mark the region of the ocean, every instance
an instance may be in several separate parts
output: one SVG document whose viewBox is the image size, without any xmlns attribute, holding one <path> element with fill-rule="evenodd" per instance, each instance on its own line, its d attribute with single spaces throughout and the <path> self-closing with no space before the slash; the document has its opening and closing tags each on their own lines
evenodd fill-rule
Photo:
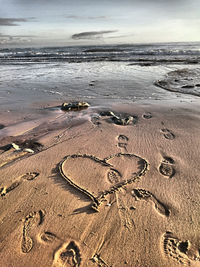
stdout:
<svg viewBox="0 0 200 267">
<path fill-rule="evenodd" d="M 18 63 L 21 62 L 66 62 L 71 63 L 94 62 L 100 62 L 104 61 L 115 62 L 129 62 L 135 64 L 159 64 L 163 63 L 167 64 L 178 63 L 199 63 L 200 57 L 200 43 L 167 43 L 163 44 L 146 44 L 124 45 L 117 45 L 113 46 L 109 45 L 101 46 L 84 46 L 62 47 L 33 48 L 0 49 L 0 56 L 1 64 L 8 64 L 8 62 Z"/>
<path fill-rule="evenodd" d="M 200 43 L 167 43 L 163 44 L 148 44 L 89 46 L 59 47 L 37 48 L 4 48 L 0 49 L 0 105 L 3 109 L 7 108 L 15 110 L 29 108 L 36 103 L 43 102 L 84 100 L 96 105 L 104 105 L 118 102 L 125 103 L 179 99 L 190 99 L 194 97 L 189 94 L 191 93 L 181 94 L 185 92 L 171 92 L 155 85 L 155 81 L 162 79 L 168 73 L 182 69 L 198 69 L 200 62 Z M 198 97 L 199 88 L 195 87 L 196 92 Z"/>
</svg>

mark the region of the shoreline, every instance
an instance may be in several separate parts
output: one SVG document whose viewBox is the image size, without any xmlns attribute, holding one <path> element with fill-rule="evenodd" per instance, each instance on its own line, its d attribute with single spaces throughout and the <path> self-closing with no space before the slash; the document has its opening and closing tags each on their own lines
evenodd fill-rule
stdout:
<svg viewBox="0 0 200 267">
<path fill-rule="evenodd" d="M 74 124 L 74 121 L 77 121 L 77 124 L 97 118 L 102 119 L 101 112 L 104 111 L 110 111 L 124 114 L 134 115 L 138 116 L 140 113 L 140 117 L 151 112 L 163 113 L 164 111 L 167 112 L 171 110 L 184 110 L 193 112 L 198 115 L 198 110 L 199 106 L 198 97 L 194 97 L 194 99 L 184 100 L 164 100 L 160 101 L 152 100 L 145 100 L 140 102 L 126 103 L 112 103 L 104 105 L 97 105 L 93 106 L 92 103 L 89 108 L 77 111 L 65 111 L 61 110 L 61 106 L 62 102 L 56 101 L 45 103 L 43 102 L 34 107 L 35 112 L 33 112 L 33 109 L 27 109 L 25 114 L 21 112 L 15 112 L 15 113 L 4 111 L 0 111 L 1 117 L 1 121 L 0 138 L 7 136 L 17 136 L 30 131 L 33 129 L 46 124 L 51 128 L 51 124 L 55 124 L 52 130 L 58 128 L 64 128 L 68 123 L 68 127 L 71 127 L 70 123 Z"/>
</svg>

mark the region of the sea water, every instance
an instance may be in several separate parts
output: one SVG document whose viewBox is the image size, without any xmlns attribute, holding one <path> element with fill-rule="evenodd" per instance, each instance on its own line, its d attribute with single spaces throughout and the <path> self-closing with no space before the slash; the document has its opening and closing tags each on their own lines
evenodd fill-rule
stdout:
<svg viewBox="0 0 200 267">
<path fill-rule="evenodd" d="M 163 78 L 166 73 L 179 69 L 188 68 L 198 68 L 200 65 L 200 43 L 168 43 L 166 44 L 147 44 L 123 45 L 85 46 L 37 48 L 6 48 L 0 49 L 0 105 L 1 109 L 9 109 L 14 110 L 30 108 L 33 103 L 58 101 L 62 102 L 66 101 L 83 100 L 95 105 L 106 105 L 106 103 L 129 103 L 145 101 L 153 101 L 177 99 L 185 99 L 190 100 L 195 97 L 167 91 L 154 85 L 155 81 Z"/>
</svg>

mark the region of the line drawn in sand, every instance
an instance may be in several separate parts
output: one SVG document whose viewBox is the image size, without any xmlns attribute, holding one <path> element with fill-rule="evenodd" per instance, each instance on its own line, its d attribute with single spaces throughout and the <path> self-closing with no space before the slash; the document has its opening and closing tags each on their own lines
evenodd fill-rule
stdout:
<svg viewBox="0 0 200 267">
<path fill-rule="evenodd" d="M 60 175 L 73 187 L 91 199 L 92 203 L 91 208 L 95 211 L 99 211 L 99 207 L 105 199 L 106 196 L 115 192 L 129 184 L 131 184 L 135 182 L 145 175 L 148 168 L 148 164 L 146 160 L 134 154 L 124 153 L 118 153 L 103 159 L 100 159 L 94 156 L 85 154 L 81 155 L 81 154 L 68 155 L 59 163 L 58 168 Z M 75 171 L 77 172 L 77 168 L 79 168 L 78 175 Z M 82 177 L 86 177 L 86 180 L 81 179 Z M 98 181 L 98 187 L 95 185 Z M 86 167 L 90 165 L 90 168 Z M 93 171 L 96 170 L 96 173 Z"/>
<path fill-rule="evenodd" d="M 192 245 L 189 240 L 183 241 L 180 240 L 171 232 L 168 231 L 162 236 L 161 241 L 162 242 L 161 246 L 166 256 L 177 262 L 186 266 L 191 266 L 191 261 L 200 261 L 199 249 Z"/>
<path fill-rule="evenodd" d="M 24 180 L 28 181 L 32 181 L 33 180 L 40 175 L 39 174 L 38 172 L 29 172 L 20 176 L 13 182 L 9 185 L 8 186 L 4 186 L 0 188 L 0 196 L 3 197 L 4 197 L 9 193 L 20 185 Z"/>
<path fill-rule="evenodd" d="M 70 241 L 69 243 L 65 243 L 55 252 L 54 257 L 53 266 L 58 267 L 58 266 L 63 267 L 77 267 L 81 266 L 81 261 L 82 261 L 79 247 L 78 246 L 74 241 Z"/>
<path fill-rule="evenodd" d="M 33 247 L 34 246 L 34 242 L 32 236 L 31 238 L 30 234 L 32 227 L 38 226 L 42 224 L 44 219 L 44 217 L 45 215 L 43 210 L 38 210 L 40 211 L 35 212 L 37 211 L 32 212 L 25 217 L 23 225 L 22 238 L 21 247 L 21 251 L 24 253 L 29 253 Z"/>
</svg>

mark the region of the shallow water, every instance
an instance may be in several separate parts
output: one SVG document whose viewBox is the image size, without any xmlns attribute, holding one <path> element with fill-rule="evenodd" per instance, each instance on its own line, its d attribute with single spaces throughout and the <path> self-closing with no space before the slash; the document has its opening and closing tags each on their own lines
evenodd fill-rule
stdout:
<svg viewBox="0 0 200 267">
<path fill-rule="evenodd" d="M 108 106 L 113 103 L 124 103 L 161 101 L 176 100 L 192 101 L 196 97 L 188 95 L 184 95 L 181 91 L 177 92 L 170 92 L 154 85 L 155 81 L 163 79 L 168 72 L 184 68 L 194 69 L 200 66 L 200 43 L 181 43 L 177 44 L 132 45 L 92 47 L 78 47 L 46 48 L 0 49 L 0 110 L 17 111 L 22 111 L 31 110 L 36 113 L 36 107 L 42 107 L 45 103 L 51 105 L 53 103 L 63 104 L 61 102 L 79 100 L 88 102 L 93 106 Z"/>
<path fill-rule="evenodd" d="M 0 65 L 0 103 L 1 109 L 18 110 L 23 110 L 27 108 L 33 108 L 33 104 L 43 102 L 50 103 L 54 101 L 62 102 L 76 100 L 83 100 L 87 101 L 93 105 L 104 105 L 118 102 L 127 103 L 156 100 L 169 100 L 182 98 L 191 100 L 192 96 L 181 95 L 180 93 L 169 92 L 154 85 L 155 81 L 163 78 L 165 74 L 171 71 L 184 67 L 180 65 L 156 66 L 143 67 L 139 66 L 130 66 L 123 62 L 91 62 L 89 63 L 48 63 L 17 65 Z M 194 68 L 193 65 L 188 67 Z"/>
</svg>

